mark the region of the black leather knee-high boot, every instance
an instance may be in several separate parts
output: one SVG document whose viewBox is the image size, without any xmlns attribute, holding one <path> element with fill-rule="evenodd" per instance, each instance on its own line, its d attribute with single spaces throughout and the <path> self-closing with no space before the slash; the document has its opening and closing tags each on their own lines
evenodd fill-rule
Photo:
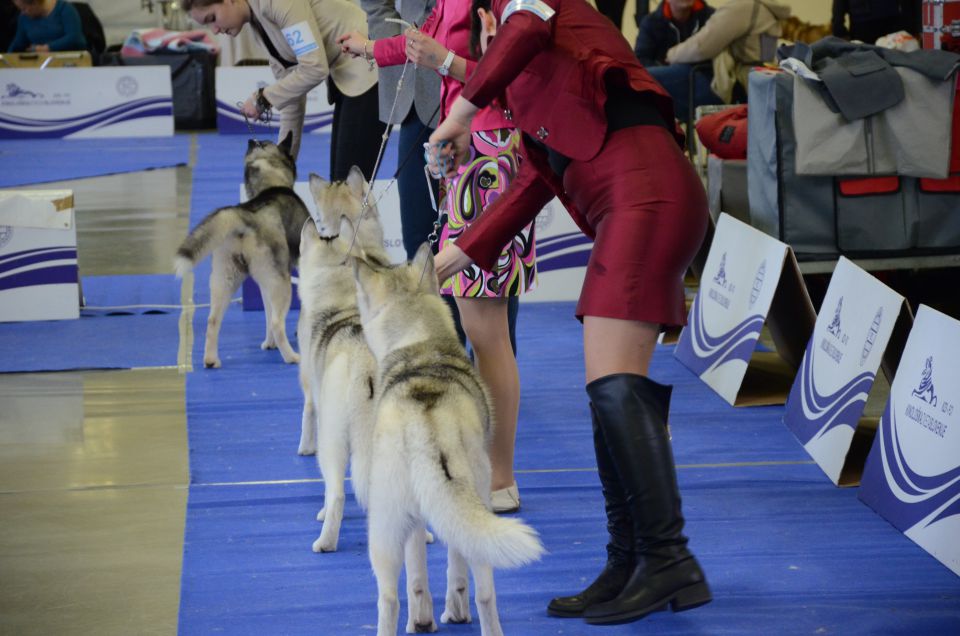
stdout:
<svg viewBox="0 0 960 636">
<path fill-rule="evenodd" d="M 591 605 L 617 598 L 635 569 L 633 523 L 620 482 L 599 425 L 597 412 L 591 403 L 593 438 L 598 469 L 604 497 L 609 539 L 607 546 L 607 563 L 595 581 L 581 592 L 572 596 L 558 597 L 551 600 L 548 606 L 548 615 L 565 618 L 582 617 L 585 609 Z"/>
<path fill-rule="evenodd" d="M 671 388 L 636 374 L 615 374 L 595 380 L 587 386 L 608 451 L 614 466 L 632 518 L 636 566 L 630 578 L 619 595 L 610 601 L 592 604 L 584 612 L 585 621 L 592 624 L 618 623 L 636 620 L 669 605 L 675 611 L 690 609 L 709 602 L 712 597 L 700 566 L 686 547 L 687 540 L 682 531 L 684 525 L 672 451 L 665 427 L 668 413 Z"/>
</svg>

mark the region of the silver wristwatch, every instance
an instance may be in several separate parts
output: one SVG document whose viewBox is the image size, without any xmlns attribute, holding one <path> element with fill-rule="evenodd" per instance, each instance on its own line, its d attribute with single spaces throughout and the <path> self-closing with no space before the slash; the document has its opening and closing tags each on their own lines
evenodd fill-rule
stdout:
<svg viewBox="0 0 960 636">
<path fill-rule="evenodd" d="M 440 75 L 445 77 L 449 75 L 450 69 L 455 58 L 455 53 L 451 50 L 449 50 L 443 62 L 437 69 L 437 71 Z"/>
</svg>

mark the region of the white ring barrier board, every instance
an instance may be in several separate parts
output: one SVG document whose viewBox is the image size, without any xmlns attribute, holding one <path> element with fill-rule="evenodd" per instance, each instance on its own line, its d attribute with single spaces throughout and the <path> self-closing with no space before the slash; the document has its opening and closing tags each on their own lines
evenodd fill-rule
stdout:
<svg viewBox="0 0 960 636">
<path fill-rule="evenodd" d="M 724 213 L 719 219 L 700 282 L 700 288 L 693 302 L 686 327 L 682 330 L 674 356 L 729 403 L 734 406 L 784 403 L 815 321 L 815 314 L 792 251 L 789 246 Z M 766 322 L 777 351 L 756 351 L 758 340 Z"/>
<path fill-rule="evenodd" d="M 245 102 L 255 91 L 271 84 L 276 81 L 269 66 L 242 66 L 240 67 L 216 67 L 216 77 L 217 129 L 222 134 L 250 134 L 259 135 L 279 132 L 280 124 L 279 113 L 274 109 L 270 123 L 249 122 L 253 129 L 252 134 L 237 104 Z M 303 131 L 306 134 L 329 129 L 332 123 L 334 107 L 328 101 L 325 81 L 313 89 L 307 95 Z"/>
<path fill-rule="evenodd" d="M 862 476 L 859 498 L 912 540 L 960 576 L 960 426 L 960 322 L 921 304 L 901 358 L 886 407 Z"/>
<path fill-rule="evenodd" d="M 71 190 L 0 190 L 0 322 L 75 319 L 79 318 L 79 282 L 76 231 L 73 194 Z"/>
<path fill-rule="evenodd" d="M 832 275 L 814 329 L 786 404 L 784 422 L 835 485 L 858 485 L 866 457 L 876 430 L 877 418 L 862 417 L 871 390 L 896 326 L 905 334 L 913 321 L 904 298 L 846 258 L 841 257 Z M 899 340 L 899 348 L 894 344 L 887 359 L 890 367 L 902 352 L 903 342 Z"/>
<path fill-rule="evenodd" d="M 171 79 L 169 67 L 119 67 L 20 69 L 0 71 L 0 139 L 45 138 L 91 138 L 172 136 L 174 131 Z"/>
<path fill-rule="evenodd" d="M 537 283 L 533 290 L 520 296 L 521 302 L 576 301 L 579 297 L 586 271 L 586 266 L 592 251 L 593 241 L 583 234 L 559 200 L 555 198 L 543 208 L 536 218 L 535 234 L 536 248 Z"/>
</svg>

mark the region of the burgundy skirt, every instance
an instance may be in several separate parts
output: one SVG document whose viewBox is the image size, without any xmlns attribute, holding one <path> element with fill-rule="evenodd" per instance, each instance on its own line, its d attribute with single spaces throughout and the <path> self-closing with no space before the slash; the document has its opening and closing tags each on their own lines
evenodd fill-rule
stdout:
<svg viewBox="0 0 960 636">
<path fill-rule="evenodd" d="M 581 320 L 586 315 L 673 325 L 687 324 L 683 279 L 704 238 L 708 221 L 708 204 L 701 181 L 671 134 L 660 126 L 636 126 L 616 131 L 609 136 L 597 156 L 587 162 L 571 161 L 564 174 L 564 188 L 597 234 L 576 311 Z"/>
</svg>

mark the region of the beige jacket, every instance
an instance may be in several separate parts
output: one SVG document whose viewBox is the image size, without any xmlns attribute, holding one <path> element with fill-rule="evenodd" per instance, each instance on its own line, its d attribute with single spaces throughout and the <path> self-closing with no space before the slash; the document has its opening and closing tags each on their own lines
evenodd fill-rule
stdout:
<svg viewBox="0 0 960 636">
<path fill-rule="evenodd" d="M 345 96 L 358 96 L 377 84 L 377 72 L 365 60 L 342 54 L 336 40 L 339 35 L 352 31 L 367 34 L 366 15 L 360 7 L 351 0 L 247 0 L 251 11 L 251 18 L 261 26 L 279 56 L 294 65 L 288 68 L 271 54 L 269 61 L 272 71 L 278 81 L 264 89 L 264 96 L 281 114 L 280 139 L 289 131 L 294 132 L 294 155 L 298 151 L 306 104 L 306 94 L 329 77 Z M 253 32 L 265 51 L 269 51 L 254 24 Z"/>
<path fill-rule="evenodd" d="M 717 9 L 700 31 L 668 50 L 667 59 L 669 63 L 696 63 L 713 59 L 714 80 L 711 88 L 726 102 L 730 101 L 733 88 L 738 80 L 746 87 L 750 67 L 759 62 L 768 60 L 761 60 L 761 36 L 779 37 L 781 33 L 780 21 L 790 16 L 790 8 L 779 4 L 774 0 L 730 0 Z"/>
</svg>

